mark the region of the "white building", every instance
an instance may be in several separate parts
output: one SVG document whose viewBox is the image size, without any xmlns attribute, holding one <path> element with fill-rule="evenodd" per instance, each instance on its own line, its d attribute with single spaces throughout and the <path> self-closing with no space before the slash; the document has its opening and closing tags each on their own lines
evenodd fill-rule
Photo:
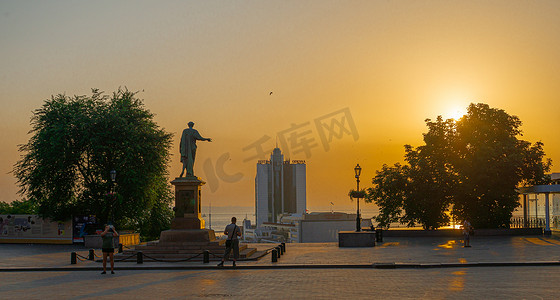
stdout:
<svg viewBox="0 0 560 300">
<path fill-rule="evenodd" d="M 544 227 L 545 233 L 549 233 L 552 231 L 560 231 L 560 173 L 550 173 L 551 184 L 545 185 L 539 185 L 524 187 L 518 189 L 520 206 L 513 212 L 512 219 L 512 226 L 519 227 Z"/>
<path fill-rule="evenodd" d="M 278 223 L 280 214 L 287 214 L 291 213 L 302 214 L 306 213 L 306 166 L 305 161 L 292 161 L 288 160 L 284 161 L 284 157 L 279 148 L 275 148 L 269 160 L 262 160 L 257 163 L 257 171 L 255 179 L 255 194 L 256 224 L 257 228 L 261 228 L 263 223 Z"/>
<path fill-rule="evenodd" d="M 265 222 L 262 226 L 262 235 L 266 234 L 266 241 L 271 240 L 279 242 L 302 243 L 313 243 L 338 242 L 338 231 L 354 231 L 356 227 L 356 214 L 349 214 L 341 212 L 315 212 L 308 214 L 292 214 L 281 216 L 279 223 L 271 223 Z M 370 219 L 361 220 L 361 227 L 369 228 L 372 224 Z M 264 239 L 260 238 L 261 242 Z"/>
</svg>

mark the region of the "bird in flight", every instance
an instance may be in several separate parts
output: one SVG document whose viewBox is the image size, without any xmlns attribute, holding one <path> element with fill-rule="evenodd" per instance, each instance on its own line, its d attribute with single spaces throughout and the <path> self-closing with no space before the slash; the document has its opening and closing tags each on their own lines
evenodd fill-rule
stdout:
<svg viewBox="0 0 560 300">
<path fill-rule="evenodd" d="M 272 90 L 269 94 L 270 95 L 274 94 L 273 93 Z"/>
</svg>

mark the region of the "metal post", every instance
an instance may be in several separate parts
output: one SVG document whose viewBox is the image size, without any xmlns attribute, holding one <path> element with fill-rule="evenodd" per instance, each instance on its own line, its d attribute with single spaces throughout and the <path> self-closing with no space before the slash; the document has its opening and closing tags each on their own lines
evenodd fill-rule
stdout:
<svg viewBox="0 0 560 300">
<path fill-rule="evenodd" d="M 203 256 L 203 263 L 209 263 L 209 251 L 207 250 L 205 250 Z"/>
<path fill-rule="evenodd" d="M 272 261 L 273 263 L 278 261 L 278 254 L 276 249 L 273 249 L 272 252 L 272 256 L 271 254 Z"/>
<path fill-rule="evenodd" d="M 285 242 L 282 242 L 281 245 L 282 249 L 285 254 L 286 251 L 286 246 Z"/>
<path fill-rule="evenodd" d="M 278 247 L 280 254 L 281 255 L 285 254 L 284 253 L 282 245 L 280 244 Z"/>
<path fill-rule="evenodd" d="M 94 259 L 94 255 L 95 251 L 94 249 L 90 249 L 89 251 L 88 260 L 89 260 L 93 261 Z"/>
<path fill-rule="evenodd" d="M 276 246 L 275 249 L 277 250 L 277 254 L 278 258 L 280 258 L 282 254 L 281 252 L 281 248 L 280 246 Z"/>
<path fill-rule="evenodd" d="M 535 213 L 536 227 L 538 227 L 538 194 L 536 194 L 535 197 Z"/>
<path fill-rule="evenodd" d="M 137 264 L 143 264 L 143 255 L 142 251 L 138 251 L 140 252 L 137 252 Z"/>
<path fill-rule="evenodd" d="M 356 232 L 360 232 L 361 230 L 361 225 L 359 205 L 360 199 L 359 194 L 357 198 L 357 205 L 356 224 Z M 355 175 L 356 180 L 357 184 L 357 192 L 359 193 L 360 190 L 359 187 L 360 180 L 359 180 L 361 169 L 358 164 L 355 169 L 355 171 L 357 170 L 357 173 Z M 359 170 L 358 171 L 357 168 L 359 168 Z"/>
<path fill-rule="evenodd" d="M 71 264 L 77 264 L 77 256 L 76 252 L 71 252 Z"/>
<path fill-rule="evenodd" d="M 526 228 L 528 227 L 528 199 L 527 194 L 523 194 L 523 227 Z"/>
<path fill-rule="evenodd" d="M 547 235 L 551 235 L 550 224 L 550 218 L 549 199 L 549 192 L 546 192 L 545 195 L 545 227 L 544 234 Z"/>
</svg>

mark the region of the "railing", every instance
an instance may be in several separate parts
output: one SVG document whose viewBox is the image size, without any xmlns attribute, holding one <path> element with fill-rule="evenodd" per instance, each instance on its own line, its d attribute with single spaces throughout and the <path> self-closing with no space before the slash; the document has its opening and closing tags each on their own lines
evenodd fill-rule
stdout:
<svg viewBox="0 0 560 300">
<path fill-rule="evenodd" d="M 525 221 L 523 217 L 513 217 L 510 221 L 510 228 L 540 228 L 545 227 L 546 223 L 545 218 L 539 217 L 530 217 Z M 554 217 L 556 224 L 558 224 L 558 218 Z"/>
</svg>

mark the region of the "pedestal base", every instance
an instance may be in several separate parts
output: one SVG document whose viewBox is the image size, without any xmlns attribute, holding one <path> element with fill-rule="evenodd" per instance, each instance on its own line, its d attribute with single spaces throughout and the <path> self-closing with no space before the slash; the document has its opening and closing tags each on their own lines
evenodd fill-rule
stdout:
<svg viewBox="0 0 560 300">
<path fill-rule="evenodd" d="M 339 247 L 371 247 L 375 246 L 376 234 L 372 231 L 364 231 L 360 232 L 350 231 L 339 231 Z"/>
<path fill-rule="evenodd" d="M 194 243 L 206 243 L 211 242 L 216 240 L 214 230 L 208 229 L 172 229 L 161 232 L 159 243 L 160 245 L 171 244 Z"/>
<path fill-rule="evenodd" d="M 205 220 L 201 218 L 193 217 L 188 218 L 190 217 L 179 218 L 177 217 L 172 220 L 171 225 L 171 229 L 204 229 L 205 227 Z"/>
</svg>

